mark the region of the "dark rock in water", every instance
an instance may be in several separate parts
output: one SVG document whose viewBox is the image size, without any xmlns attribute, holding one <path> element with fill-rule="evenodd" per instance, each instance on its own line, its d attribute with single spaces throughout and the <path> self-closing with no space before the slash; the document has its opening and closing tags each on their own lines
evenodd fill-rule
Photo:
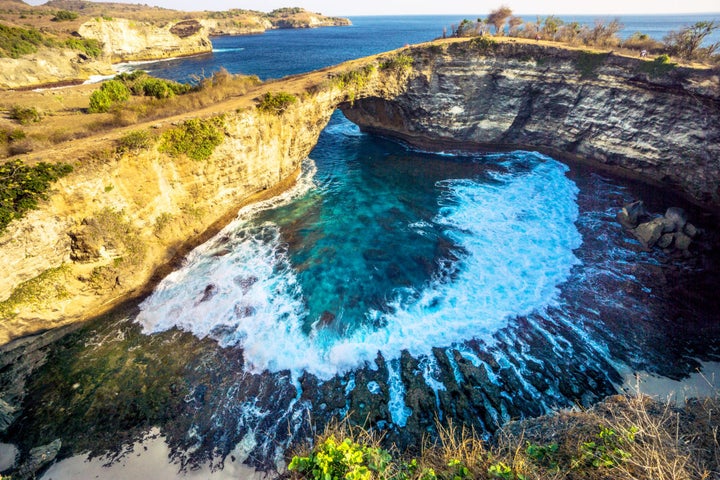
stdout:
<svg viewBox="0 0 720 480">
<path fill-rule="evenodd" d="M 645 248 L 652 248 L 658 241 L 664 232 L 667 226 L 667 221 L 663 218 L 657 218 L 647 222 L 643 223 L 637 226 L 633 231 L 633 233 L 643 245 Z"/>
<path fill-rule="evenodd" d="M 239 276 L 234 278 L 234 282 L 241 288 L 243 295 L 247 294 L 250 289 L 254 284 L 258 282 L 258 278 L 255 276 L 243 277 Z"/>
<path fill-rule="evenodd" d="M 647 215 L 647 211 L 642 200 L 638 200 L 624 206 L 617 216 L 617 220 L 626 228 L 631 229 L 637 227 L 641 219 Z"/>
<path fill-rule="evenodd" d="M 34 448 L 30 451 L 27 459 L 13 474 L 12 478 L 21 480 L 35 478 L 38 471 L 56 458 L 60 450 L 62 443 L 59 438 L 49 444 Z"/>
<path fill-rule="evenodd" d="M 698 234 L 699 232 L 696 226 L 691 223 L 687 222 L 689 223 L 686 223 L 683 230 L 685 234 L 689 236 L 691 238 L 695 238 Z"/>
<path fill-rule="evenodd" d="M 656 245 L 660 248 L 663 249 L 669 248 L 672 244 L 674 239 L 674 235 L 670 233 L 666 233 L 661 236 Z"/>
<path fill-rule="evenodd" d="M 678 250 L 687 251 L 692 243 L 692 239 L 687 235 L 681 232 L 677 232 L 674 234 L 675 246 Z"/>
<path fill-rule="evenodd" d="M 674 228 L 670 231 L 682 231 L 685 226 L 687 222 L 687 215 L 684 209 L 677 207 L 671 207 L 667 209 L 665 214 L 665 218 L 672 223 Z"/>
<path fill-rule="evenodd" d="M 209 300 L 216 295 L 216 294 L 218 290 L 217 286 L 213 284 L 210 284 L 205 287 L 202 298 L 198 301 L 198 304 L 201 303 L 205 302 Z"/>
<path fill-rule="evenodd" d="M 327 310 L 325 310 L 321 315 L 319 321 L 319 325 L 325 326 L 329 325 L 333 323 L 336 317 L 336 315 L 331 312 Z"/>
</svg>

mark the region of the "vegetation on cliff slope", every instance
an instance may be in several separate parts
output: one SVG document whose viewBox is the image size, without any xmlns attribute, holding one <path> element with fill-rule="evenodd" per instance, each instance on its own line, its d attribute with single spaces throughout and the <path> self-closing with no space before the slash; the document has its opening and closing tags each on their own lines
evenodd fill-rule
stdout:
<svg viewBox="0 0 720 480">
<path fill-rule="evenodd" d="M 713 21 L 701 21 L 669 33 L 664 37 L 663 41 L 656 40 L 641 32 L 637 32 L 625 40 L 621 40 L 618 35 L 623 26 L 619 19 L 608 21 L 598 20 L 591 26 L 581 24 L 576 21 L 565 21 L 553 15 L 544 18 L 538 17 L 533 21 L 526 21 L 512 14 L 512 10 L 503 6 L 490 12 L 486 18 L 478 18 L 476 22 L 466 19 L 452 26 L 451 35 L 458 37 L 482 36 L 494 31 L 497 36 L 507 36 L 565 43 L 572 45 L 605 48 L 620 48 L 637 54 L 670 55 L 686 61 L 698 61 L 720 64 L 720 55 L 716 53 L 720 48 L 720 42 L 709 43 L 705 40 L 714 32 L 720 28 L 720 23 Z"/>
<path fill-rule="evenodd" d="M 28 210 L 36 208 L 39 200 L 46 198 L 47 192 L 53 182 L 72 171 L 72 166 L 63 163 L 54 165 L 42 162 L 34 166 L 25 165 L 21 160 L 13 160 L 0 165 L 0 232 L 4 231 L 7 225 L 14 219 L 22 217 Z"/>
<path fill-rule="evenodd" d="M 214 117 L 207 119 L 191 119 L 187 120 L 180 125 L 167 131 L 162 135 L 159 147 L 159 151 L 167 153 L 172 156 L 186 155 L 190 158 L 197 161 L 206 160 L 211 156 L 215 148 L 223 142 L 224 138 L 224 119 L 221 117 Z"/>
<path fill-rule="evenodd" d="M 315 480 L 336 479 L 361 480 L 459 480 L 463 479 L 542 480 L 599 480 L 603 479 L 624 480 L 636 479 L 671 480 L 714 478 L 720 471 L 720 448 L 717 435 L 717 426 L 720 421 L 720 397 L 689 401 L 682 407 L 654 400 L 646 396 L 615 396 L 586 411 L 563 411 L 542 418 L 509 423 L 491 439 L 483 440 L 474 432 L 449 422 L 438 426 L 438 438 L 434 441 L 427 440 L 417 451 L 400 452 L 393 446 L 386 446 L 380 434 L 342 422 L 331 426 L 315 439 L 315 448 L 305 447 L 291 457 L 288 476 L 293 479 Z"/>
<path fill-rule="evenodd" d="M 13 27 L 0 23 L 0 57 L 20 58 L 22 56 L 31 54 L 37 52 L 39 47 L 64 48 L 68 48 L 80 51 L 91 57 L 98 57 L 101 52 L 99 41 L 92 39 L 80 39 L 72 37 L 63 39 L 47 35 L 33 28 L 28 29 L 17 27 Z"/>
</svg>

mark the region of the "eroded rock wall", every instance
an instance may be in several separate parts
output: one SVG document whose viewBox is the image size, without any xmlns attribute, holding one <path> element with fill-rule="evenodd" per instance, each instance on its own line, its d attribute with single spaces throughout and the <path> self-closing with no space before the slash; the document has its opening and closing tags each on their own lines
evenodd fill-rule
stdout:
<svg viewBox="0 0 720 480">
<path fill-rule="evenodd" d="M 109 19 L 97 18 L 81 25 L 77 32 L 84 38 L 95 39 L 102 43 L 104 54 L 112 63 L 161 59 L 192 55 L 209 52 L 213 49 L 207 30 L 198 20 L 187 20 L 162 24 L 154 24 L 124 19 Z"/>
<path fill-rule="evenodd" d="M 412 53 L 419 74 L 413 77 L 403 94 L 389 100 L 371 97 L 343 106 L 343 113 L 365 130 L 397 138 L 424 149 L 520 148 L 540 150 L 564 158 L 584 159 L 620 169 L 680 190 L 700 204 L 720 206 L 720 83 L 717 70 L 652 65 L 651 61 L 572 49 L 524 43 L 473 40 L 413 48 Z"/>
<path fill-rule="evenodd" d="M 282 115 L 265 113 L 253 107 L 224 113 L 224 139 L 207 161 L 196 161 L 184 156 L 172 157 L 153 148 L 119 155 L 112 149 L 113 141 L 98 141 L 105 149 L 92 151 L 93 145 L 66 146 L 63 153 L 77 169 L 56 183 L 48 201 L 22 219 L 13 222 L 0 238 L 0 264 L 6 268 L 0 279 L 0 301 L 22 290 L 26 298 L 6 312 L 0 326 L 0 345 L 18 336 L 88 318 L 128 296 L 142 293 L 152 281 L 169 272 L 168 265 L 216 232 L 234 218 L 240 206 L 249 201 L 277 194 L 292 184 L 336 106 L 338 91 L 326 91 L 297 102 Z M 27 280 L 38 284 L 29 289 L 21 286 Z"/>
<path fill-rule="evenodd" d="M 77 51 L 68 49 L 54 49 L 44 48 L 35 53 L 15 59 L 11 58 L 0 58 L 0 89 L 15 89 L 67 82 L 77 82 L 89 79 L 92 75 L 108 75 L 113 73 L 111 65 L 107 62 L 92 59 Z"/>
</svg>

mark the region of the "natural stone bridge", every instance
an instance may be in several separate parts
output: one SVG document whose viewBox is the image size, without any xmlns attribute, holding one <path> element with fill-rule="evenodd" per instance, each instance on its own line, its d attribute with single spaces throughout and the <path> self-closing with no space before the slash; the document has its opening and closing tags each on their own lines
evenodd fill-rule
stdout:
<svg viewBox="0 0 720 480">
<path fill-rule="evenodd" d="M 716 209 L 720 204 L 720 87 L 717 71 L 669 66 L 638 59 L 510 40 L 497 42 L 481 39 L 440 41 L 351 62 L 335 67 L 262 85 L 251 92 L 197 112 L 137 128 L 168 128 L 189 117 L 223 116 L 225 140 L 205 162 L 170 157 L 154 148 L 98 159 L 97 151 L 114 143 L 127 129 L 56 147 L 26 157 L 28 161 L 77 159 L 75 172 L 57 183 L 55 193 L 37 210 L 11 225 L 0 238 L 0 263 L 7 267 L 0 283 L 0 301 L 9 297 L 25 281 L 36 278 L 41 294 L 13 303 L 13 310 L 0 326 L 0 343 L 36 331 L 89 318 L 127 299 L 143 295 L 191 248 L 207 239 L 231 220 L 242 204 L 280 192 L 292 183 L 331 115 L 338 107 L 365 131 L 386 135 L 427 150 L 522 149 L 540 150 L 559 158 L 588 162 L 676 189 L 694 201 Z M 263 93 L 282 91 L 293 93 L 300 99 L 278 115 L 257 110 L 253 105 Z M 143 245 L 140 257 L 133 262 L 117 261 L 128 257 L 133 245 Z"/>
</svg>

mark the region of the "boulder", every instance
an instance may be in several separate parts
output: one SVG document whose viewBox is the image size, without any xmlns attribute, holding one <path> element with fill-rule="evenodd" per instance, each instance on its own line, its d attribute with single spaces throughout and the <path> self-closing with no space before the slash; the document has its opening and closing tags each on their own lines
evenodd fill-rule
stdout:
<svg viewBox="0 0 720 480">
<path fill-rule="evenodd" d="M 638 224 L 641 218 L 647 215 L 647 213 L 643 201 L 639 200 L 624 206 L 618 214 L 617 219 L 625 228 L 632 229 L 638 226 Z"/>
<path fill-rule="evenodd" d="M 657 247 L 664 249 L 669 248 L 672 244 L 674 240 L 674 235 L 670 233 L 663 233 L 657 243 Z"/>
<path fill-rule="evenodd" d="M 687 251 L 692 243 L 692 239 L 687 235 L 681 232 L 674 233 L 674 238 L 675 246 L 678 250 Z"/>
<path fill-rule="evenodd" d="M 687 222 L 687 215 L 684 209 L 677 207 L 671 207 L 667 209 L 665 215 L 665 219 L 672 223 L 673 227 L 671 231 L 675 231 L 682 232 Z"/>
<path fill-rule="evenodd" d="M 642 243 L 645 248 L 652 248 L 658 241 L 666 230 L 668 223 L 666 219 L 662 217 L 658 217 L 648 222 L 642 223 L 632 230 L 637 239 Z"/>
<path fill-rule="evenodd" d="M 695 238 L 698 234 L 699 233 L 697 228 L 693 224 L 688 222 L 689 223 L 686 223 L 684 227 L 683 232 L 691 238 Z"/>
</svg>

